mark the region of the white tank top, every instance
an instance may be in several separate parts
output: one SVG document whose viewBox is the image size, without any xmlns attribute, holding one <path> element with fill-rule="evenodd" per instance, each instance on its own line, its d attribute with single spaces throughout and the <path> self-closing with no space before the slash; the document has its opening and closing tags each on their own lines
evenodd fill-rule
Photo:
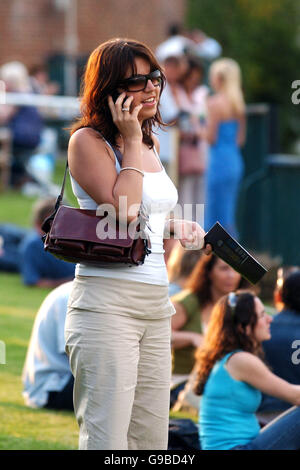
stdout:
<svg viewBox="0 0 300 470">
<path fill-rule="evenodd" d="M 164 258 L 163 239 L 164 228 L 166 217 L 175 206 L 177 202 L 178 196 L 177 190 L 173 183 L 167 174 L 161 163 L 155 147 L 153 147 L 155 155 L 158 159 L 162 169 L 158 172 L 144 172 L 143 185 L 142 202 L 146 212 L 149 217 L 149 226 L 151 230 L 145 228 L 151 240 L 151 254 L 145 257 L 145 261 L 143 265 L 135 266 L 130 266 L 123 264 L 118 265 L 114 263 L 105 263 L 95 266 L 80 263 L 76 265 L 75 275 L 84 276 L 97 276 L 118 279 L 124 279 L 158 285 L 168 285 L 168 276 Z M 98 205 L 83 189 L 72 176 L 70 171 L 71 181 L 73 192 L 81 209 L 97 209 Z M 116 160 L 116 167 L 118 174 L 121 167 L 115 154 Z M 114 150 L 106 140 L 107 144 Z"/>
</svg>

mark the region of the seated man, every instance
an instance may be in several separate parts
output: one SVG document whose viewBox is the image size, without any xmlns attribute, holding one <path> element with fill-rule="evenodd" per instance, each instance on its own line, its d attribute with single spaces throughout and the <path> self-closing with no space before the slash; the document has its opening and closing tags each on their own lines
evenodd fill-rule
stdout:
<svg viewBox="0 0 300 470">
<path fill-rule="evenodd" d="M 29 230 L 18 226 L 13 224 L 5 223 L 0 225 L 0 271 L 9 272 L 20 272 L 20 246 L 22 242 L 29 232 Z"/>
<path fill-rule="evenodd" d="M 64 327 L 67 308 L 67 303 L 72 285 L 71 281 L 58 287 L 49 293 L 43 302 L 36 316 L 27 353 L 25 364 L 23 370 L 22 379 L 24 387 L 23 394 L 26 404 L 31 407 L 38 408 L 47 408 L 63 410 L 73 410 L 73 377 L 69 365 L 69 361 L 65 351 Z"/>
<path fill-rule="evenodd" d="M 20 269 L 24 284 L 31 286 L 36 286 L 40 287 L 53 288 L 74 278 L 75 265 L 56 258 L 51 254 L 44 251 L 43 242 L 41 238 L 44 234 L 41 228 L 43 222 L 54 210 L 55 200 L 51 199 L 38 201 L 33 210 L 33 219 L 34 231 L 27 236 L 23 241 L 20 247 Z"/>
<path fill-rule="evenodd" d="M 271 367 L 272 372 L 288 382 L 296 385 L 300 385 L 300 370 L 299 366 L 300 362 L 300 269 L 288 275 L 284 281 L 282 287 L 277 293 L 277 304 L 279 295 L 284 308 L 274 318 L 271 324 L 271 340 L 263 342 L 263 347 L 265 354 L 265 358 L 267 365 Z M 263 395 L 263 397 L 259 412 L 268 413 L 276 412 L 288 409 L 291 405 L 288 403 L 267 395 Z"/>
</svg>

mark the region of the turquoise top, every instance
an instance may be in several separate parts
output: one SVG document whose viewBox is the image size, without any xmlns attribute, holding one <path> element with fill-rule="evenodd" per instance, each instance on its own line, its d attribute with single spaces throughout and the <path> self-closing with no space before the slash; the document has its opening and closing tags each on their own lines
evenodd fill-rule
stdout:
<svg viewBox="0 0 300 470">
<path fill-rule="evenodd" d="M 215 364 L 211 372 L 205 385 L 204 392 L 200 404 L 199 420 L 201 448 L 204 450 L 227 450 L 236 446 L 246 444 L 256 437 L 260 430 L 260 427 L 255 414 L 261 402 L 261 392 L 243 381 L 239 381 L 235 379 L 230 375 L 225 366 L 226 362 L 232 354 L 239 351 L 231 351 Z"/>
</svg>

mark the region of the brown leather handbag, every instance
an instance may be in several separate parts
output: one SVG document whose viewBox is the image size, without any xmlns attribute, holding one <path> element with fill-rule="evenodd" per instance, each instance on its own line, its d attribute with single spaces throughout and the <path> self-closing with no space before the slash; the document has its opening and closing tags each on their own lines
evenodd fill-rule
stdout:
<svg viewBox="0 0 300 470">
<path fill-rule="evenodd" d="M 61 205 L 63 198 L 66 177 L 68 166 L 67 161 L 65 170 L 63 182 L 60 194 L 57 199 L 54 211 L 42 224 L 42 230 L 46 233 L 42 238 L 44 245 L 44 249 L 56 257 L 65 261 L 71 262 L 96 265 L 106 263 L 118 263 L 132 265 L 140 265 L 144 263 L 145 256 L 151 253 L 151 245 L 149 237 L 145 231 L 145 227 L 148 219 L 141 209 L 138 217 L 138 222 L 129 232 L 127 227 L 123 228 L 119 226 L 118 221 L 113 221 L 112 229 L 113 237 L 107 237 L 99 238 L 99 230 L 97 233 L 97 224 L 106 216 L 105 224 L 109 223 L 106 215 L 102 216 L 97 215 L 95 210 L 82 209 Z M 116 156 L 120 164 L 120 152 L 115 150 Z M 107 232 L 109 234 L 109 226 Z"/>
</svg>

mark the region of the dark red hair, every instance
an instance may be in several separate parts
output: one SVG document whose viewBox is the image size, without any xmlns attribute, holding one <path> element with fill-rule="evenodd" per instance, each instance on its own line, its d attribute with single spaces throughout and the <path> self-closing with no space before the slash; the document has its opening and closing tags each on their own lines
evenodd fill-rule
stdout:
<svg viewBox="0 0 300 470">
<path fill-rule="evenodd" d="M 108 96 L 118 89 L 118 85 L 126 76 L 130 68 L 132 75 L 136 74 L 136 67 L 135 60 L 137 57 L 142 58 L 148 62 L 150 66 L 150 72 L 156 70 L 160 70 L 162 77 L 161 93 L 166 80 L 160 65 L 151 50 L 144 43 L 129 39 L 121 39 L 117 38 L 108 41 L 100 45 L 91 53 L 86 66 L 84 76 L 81 85 L 81 116 L 78 120 L 71 128 L 71 135 L 80 128 L 85 127 L 91 127 L 99 131 L 112 145 L 116 145 L 116 137 L 118 133 L 118 129 L 113 122 L 111 113 L 108 104 Z M 142 125 L 143 137 L 143 141 L 153 148 L 152 131 L 153 124 L 160 126 L 164 125 L 158 108 L 154 117 L 144 121 Z"/>
</svg>

